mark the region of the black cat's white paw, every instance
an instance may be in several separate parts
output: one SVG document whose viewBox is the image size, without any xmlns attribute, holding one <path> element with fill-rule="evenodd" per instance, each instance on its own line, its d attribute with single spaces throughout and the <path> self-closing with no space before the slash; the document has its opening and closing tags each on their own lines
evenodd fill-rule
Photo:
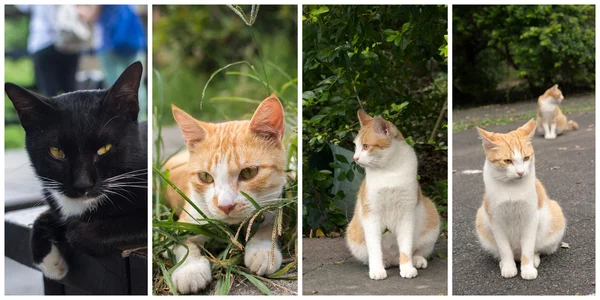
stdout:
<svg viewBox="0 0 600 300">
<path fill-rule="evenodd" d="M 172 275 L 172 280 L 179 293 L 184 294 L 196 293 L 206 288 L 212 279 L 212 273 L 209 261 L 204 257 L 196 258 L 188 256 L 184 263 L 175 270 Z"/>
<path fill-rule="evenodd" d="M 67 275 L 68 271 L 68 265 L 64 259 L 62 255 L 56 246 L 52 243 L 50 253 L 45 256 L 40 263 L 35 266 L 41 270 L 45 277 L 55 280 L 61 280 Z"/>
<path fill-rule="evenodd" d="M 270 255 L 272 245 L 271 241 L 256 241 L 250 240 L 246 246 L 245 253 L 245 265 L 254 273 L 260 276 L 265 275 L 271 275 L 281 268 L 282 261 L 282 255 L 278 247 L 276 245 L 275 247 L 273 256 Z"/>
</svg>

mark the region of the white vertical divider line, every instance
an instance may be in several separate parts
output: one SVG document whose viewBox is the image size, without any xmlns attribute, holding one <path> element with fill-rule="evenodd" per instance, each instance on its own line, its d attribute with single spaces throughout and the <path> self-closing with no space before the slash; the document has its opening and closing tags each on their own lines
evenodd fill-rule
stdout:
<svg viewBox="0 0 600 300">
<path fill-rule="evenodd" d="M 448 217 L 447 222 L 448 226 L 447 257 L 447 267 L 448 273 L 447 278 L 448 296 L 452 295 L 452 246 L 452 219 L 453 215 L 452 206 L 452 188 L 453 190 L 452 179 L 453 170 L 452 149 L 453 145 L 452 136 L 452 106 L 453 108 L 452 99 L 452 82 L 453 84 L 452 75 L 453 74 L 452 65 L 453 60 L 452 57 L 453 52 L 452 49 L 452 32 L 453 28 L 452 19 L 452 4 L 448 4 L 447 9 L 448 33 L 447 31 L 448 39 L 448 48 L 447 71 L 448 104 L 447 109 L 447 118 L 448 124 L 447 129 L 448 131 L 447 136 L 448 140 L 447 144 L 448 148 L 447 152 L 448 160 L 448 168 L 447 173 L 448 180 L 447 213 Z"/>
<path fill-rule="evenodd" d="M 297 52 L 297 62 L 298 88 L 297 111 L 298 123 L 297 128 L 298 132 L 297 136 L 298 140 L 298 161 L 297 180 L 298 184 L 297 189 L 298 204 L 297 215 L 297 224 L 298 229 L 297 238 L 297 256 L 298 264 L 297 268 L 298 280 L 298 296 L 302 295 L 302 281 L 303 283 L 302 272 L 303 263 L 302 260 L 302 232 L 303 228 L 302 219 L 303 172 L 302 157 L 303 150 L 302 135 L 302 122 L 303 118 L 302 107 L 303 80 L 302 55 L 303 48 L 302 41 L 303 32 L 302 31 L 303 26 L 302 19 L 302 4 L 298 4 L 301 2 L 297 2 L 297 43 L 298 47 Z"/>
</svg>

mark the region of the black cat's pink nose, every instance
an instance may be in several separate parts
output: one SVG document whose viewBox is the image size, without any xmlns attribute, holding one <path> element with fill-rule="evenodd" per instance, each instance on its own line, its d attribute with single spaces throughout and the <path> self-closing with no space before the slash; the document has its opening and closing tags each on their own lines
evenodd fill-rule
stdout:
<svg viewBox="0 0 600 300">
<path fill-rule="evenodd" d="M 229 214 L 233 209 L 235 206 L 235 204 L 231 204 L 227 205 L 219 205 L 218 208 L 226 214 Z"/>
</svg>

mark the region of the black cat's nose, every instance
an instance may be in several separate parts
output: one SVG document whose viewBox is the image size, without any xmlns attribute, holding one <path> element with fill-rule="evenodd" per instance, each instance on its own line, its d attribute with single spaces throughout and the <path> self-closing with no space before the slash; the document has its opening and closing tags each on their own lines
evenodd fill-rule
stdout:
<svg viewBox="0 0 600 300">
<path fill-rule="evenodd" d="M 89 177 L 79 177 L 73 184 L 73 188 L 79 192 L 83 194 L 88 190 L 94 185 L 92 181 L 91 181 Z"/>
</svg>

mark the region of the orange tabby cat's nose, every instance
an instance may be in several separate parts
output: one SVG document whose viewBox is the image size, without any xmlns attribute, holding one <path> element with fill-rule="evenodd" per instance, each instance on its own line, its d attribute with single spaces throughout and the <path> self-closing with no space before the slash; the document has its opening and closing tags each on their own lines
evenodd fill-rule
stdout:
<svg viewBox="0 0 600 300">
<path fill-rule="evenodd" d="M 231 204 L 227 205 L 219 205 L 218 208 L 226 214 L 230 214 L 228 213 L 234 208 L 235 204 Z"/>
</svg>

